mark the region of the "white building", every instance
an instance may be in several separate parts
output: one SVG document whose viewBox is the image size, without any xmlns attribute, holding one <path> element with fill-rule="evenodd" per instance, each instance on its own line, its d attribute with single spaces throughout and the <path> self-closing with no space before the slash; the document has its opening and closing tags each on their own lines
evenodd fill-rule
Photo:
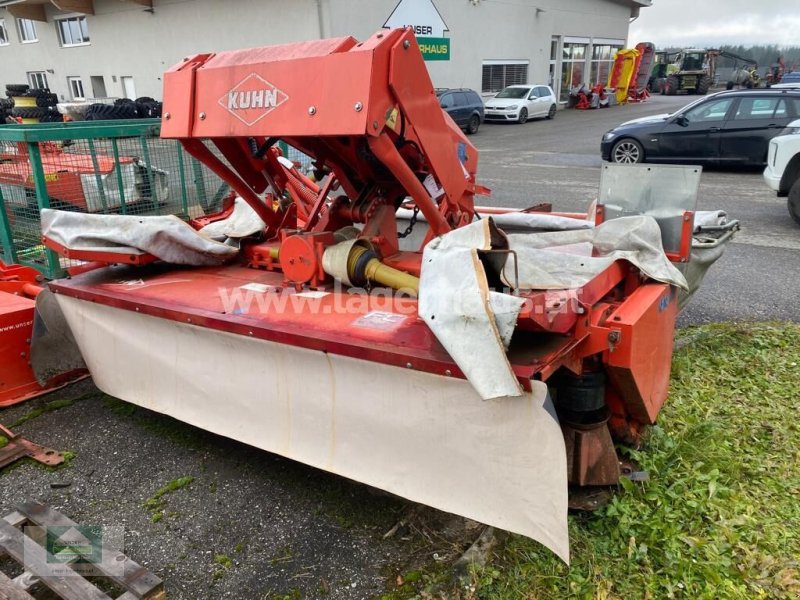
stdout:
<svg viewBox="0 0 800 600">
<path fill-rule="evenodd" d="M 362 40 L 388 23 L 415 26 L 429 49 L 441 59 L 427 62 L 435 87 L 469 87 L 486 94 L 512 83 L 551 83 L 564 101 L 572 85 L 605 81 L 614 51 L 626 45 L 629 23 L 651 0 L 405 0 L 291 0 L 0 0 L 0 91 L 6 83 L 28 83 L 35 87 L 48 87 L 64 100 L 113 96 L 161 98 L 161 74 L 187 55 L 319 38 L 351 35 Z M 449 47 L 449 59 L 441 61 Z"/>
</svg>

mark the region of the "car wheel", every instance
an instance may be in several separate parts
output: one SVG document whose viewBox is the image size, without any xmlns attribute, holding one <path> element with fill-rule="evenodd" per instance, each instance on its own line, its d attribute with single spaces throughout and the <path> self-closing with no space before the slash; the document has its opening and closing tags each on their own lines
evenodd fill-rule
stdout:
<svg viewBox="0 0 800 600">
<path fill-rule="evenodd" d="M 526 108 L 522 108 L 519 113 L 518 122 L 519 124 L 523 124 L 527 122 L 528 118 L 528 112 Z"/>
<path fill-rule="evenodd" d="M 468 124 L 466 131 L 469 134 L 476 134 L 480 126 L 481 122 L 479 115 L 472 115 Z"/>
<path fill-rule="evenodd" d="M 643 162 L 644 158 L 644 151 L 642 145 L 638 142 L 630 138 L 626 138 L 620 140 L 615 143 L 611 151 L 611 161 L 620 164 L 633 164 Z"/>
<path fill-rule="evenodd" d="M 556 114 L 557 108 L 555 104 L 552 104 L 550 108 L 547 115 L 546 119 L 552 119 L 554 118 Z"/>
<path fill-rule="evenodd" d="M 793 185 L 788 195 L 787 204 L 790 215 L 797 224 L 800 225 L 800 178 Z"/>
</svg>

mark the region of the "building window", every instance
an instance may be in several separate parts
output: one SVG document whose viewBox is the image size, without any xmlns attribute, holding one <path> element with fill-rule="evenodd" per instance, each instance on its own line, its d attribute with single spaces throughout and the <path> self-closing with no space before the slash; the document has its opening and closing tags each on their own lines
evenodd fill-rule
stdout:
<svg viewBox="0 0 800 600">
<path fill-rule="evenodd" d="M 29 84 L 31 88 L 36 89 L 44 89 L 48 88 L 47 78 L 45 72 L 28 72 L 27 75 Z"/>
<path fill-rule="evenodd" d="M 581 86 L 584 82 L 584 78 L 586 63 L 586 55 L 587 43 L 579 42 L 564 41 L 562 52 L 562 69 L 560 95 L 559 101 L 566 103 L 569 98 L 570 91 Z"/>
<path fill-rule="evenodd" d="M 593 45 L 590 78 L 591 84 L 601 84 L 606 85 L 608 81 L 610 72 L 613 67 L 616 52 L 622 48 L 622 45 L 600 44 Z"/>
<path fill-rule="evenodd" d="M 59 36 L 62 47 L 67 47 L 85 45 L 90 43 L 87 20 L 85 16 L 80 16 L 61 19 L 56 21 Z"/>
<path fill-rule="evenodd" d="M 85 95 L 83 85 L 80 77 L 76 77 L 67 77 L 67 80 L 72 100 L 80 101 L 85 99 Z"/>
<path fill-rule="evenodd" d="M 508 86 L 518 84 L 526 84 L 528 81 L 528 69 L 529 65 L 528 61 L 484 61 L 482 67 L 482 92 L 487 93 L 491 93 L 499 91 Z"/>
<path fill-rule="evenodd" d="M 17 19 L 17 23 L 20 40 L 23 43 L 30 43 L 38 41 L 35 22 L 29 19 Z"/>
<path fill-rule="evenodd" d="M 0 19 L 0 46 L 4 46 L 9 45 L 9 38 L 4 19 Z"/>
</svg>

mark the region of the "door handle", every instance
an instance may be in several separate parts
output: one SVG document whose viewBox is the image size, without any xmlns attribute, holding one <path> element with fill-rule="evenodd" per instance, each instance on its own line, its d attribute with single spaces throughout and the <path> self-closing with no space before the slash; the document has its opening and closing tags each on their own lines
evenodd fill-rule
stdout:
<svg viewBox="0 0 800 600">
<path fill-rule="evenodd" d="M 709 132 L 711 132 L 712 133 L 721 131 L 721 128 L 719 127 L 711 127 L 710 129 L 709 127 Z"/>
</svg>

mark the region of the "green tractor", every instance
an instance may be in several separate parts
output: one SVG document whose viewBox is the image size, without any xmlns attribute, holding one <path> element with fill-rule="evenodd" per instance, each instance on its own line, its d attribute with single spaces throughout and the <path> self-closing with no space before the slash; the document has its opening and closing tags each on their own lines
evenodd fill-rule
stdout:
<svg viewBox="0 0 800 600">
<path fill-rule="evenodd" d="M 685 49 L 673 54 L 665 56 L 673 60 L 666 65 L 666 76 L 661 87 L 661 93 L 668 95 L 673 95 L 683 92 L 694 94 L 705 95 L 713 83 L 715 72 L 716 59 L 720 52 L 716 51 L 703 49 Z"/>
</svg>

